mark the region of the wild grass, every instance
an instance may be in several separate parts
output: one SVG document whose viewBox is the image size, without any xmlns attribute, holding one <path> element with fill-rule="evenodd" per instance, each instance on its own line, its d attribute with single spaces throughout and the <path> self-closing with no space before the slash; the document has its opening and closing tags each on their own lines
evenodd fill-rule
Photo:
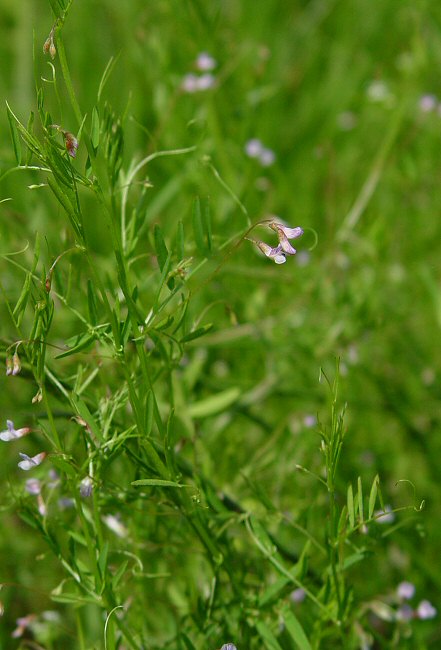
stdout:
<svg viewBox="0 0 441 650">
<path fill-rule="evenodd" d="M 171 0 L 140 2 L 50 0 L 38 9 L 28 0 L 1 7 L 5 105 L 0 150 L 1 357 L 6 366 L 0 400 L 2 417 L 0 574 L 2 622 L 0 648 L 91 649 L 214 649 L 232 642 L 238 649 L 433 648 L 439 643 L 440 542 L 439 435 L 440 224 L 439 169 L 441 14 L 435 4 L 405 0 L 210 2 Z M 290 242 L 298 251 L 280 265 L 257 251 L 256 240 L 275 248 L 283 240 L 274 223 L 303 228 L 304 234 Z"/>
</svg>

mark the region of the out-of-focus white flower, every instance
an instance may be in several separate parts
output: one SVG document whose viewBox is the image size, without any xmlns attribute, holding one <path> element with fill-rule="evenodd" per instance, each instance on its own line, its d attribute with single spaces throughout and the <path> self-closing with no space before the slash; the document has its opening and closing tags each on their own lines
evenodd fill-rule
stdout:
<svg viewBox="0 0 441 650">
<path fill-rule="evenodd" d="M 337 117 L 337 123 L 339 128 L 343 131 L 349 131 L 355 128 L 357 124 L 357 116 L 353 112 L 349 111 L 345 111 L 340 113 Z"/>
<path fill-rule="evenodd" d="M 367 95 L 369 99 L 373 102 L 378 103 L 383 103 L 391 99 L 392 96 L 389 89 L 388 85 L 384 81 L 378 80 L 373 80 L 369 85 L 367 89 Z"/>
<path fill-rule="evenodd" d="M 246 142 L 245 147 L 245 153 L 251 158 L 256 158 L 260 156 L 263 150 L 263 145 L 259 139 L 253 138 Z"/>
<path fill-rule="evenodd" d="M 392 523 L 395 519 L 395 514 L 392 510 L 392 507 L 389 505 L 385 505 L 384 511 L 380 510 L 375 511 L 374 515 L 375 519 L 378 523 L 383 524 Z"/>
<path fill-rule="evenodd" d="M 263 167 L 268 167 L 274 164 L 276 157 L 275 153 L 271 149 L 265 148 L 264 148 L 259 157 L 260 162 Z"/>
<path fill-rule="evenodd" d="M 18 453 L 23 460 L 18 463 L 18 467 L 25 471 L 28 471 L 41 464 L 41 463 L 47 455 L 46 452 L 42 452 L 32 457 L 27 456 L 29 455 L 22 453 Z"/>
<path fill-rule="evenodd" d="M 119 518 L 119 517 L 110 514 L 103 517 L 103 520 L 107 527 L 119 537 L 124 538 L 128 536 L 128 531 Z"/>
<path fill-rule="evenodd" d="M 216 60 L 212 56 L 206 52 L 201 52 L 198 56 L 196 60 L 196 66 L 198 70 L 203 71 L 210 71 L 216 68 L 217 64 Z"/>
</svg>

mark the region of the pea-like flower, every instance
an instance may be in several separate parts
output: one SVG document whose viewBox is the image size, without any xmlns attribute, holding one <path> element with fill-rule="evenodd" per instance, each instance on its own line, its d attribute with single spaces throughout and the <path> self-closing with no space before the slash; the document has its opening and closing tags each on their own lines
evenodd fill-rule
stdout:
<svg viewBox="0 0 441 650">
<path fill-rule="evenodd" d="M 298 227 L 293 228 L 289 227 L 277 222 L 271 222 L 268 226 L 272 229 L 278 234 L 279 242 L 284 252 L 289 255 L 293 255 L 296 254 L 296 249 L 293 248 L 289 242 L 290 239 L 294 239 L 302 236 L 304 232 L 302 228 Z"/>
<path fill-rule="evenodd" d="M 399 598 L 408 600 L 414 597 L 415 591 L 415 585 L 408 581 L 403 581 L 398 585 L 397 590 L 397 594 Z"/>
<path fill-rule="evenodd" d="M 286 262 L 286 255 L 295 255 L 297 251 L 290 244 L 289 240 L 297 238 L 303 235 L 304 231 L 301 227 L 292 228 L 276 221 L 272 221 L 267 225 L 276 232 L 279 240 L 279 245 L 275 247 L 272 247 L 264 242 L 250 239 L 249 240 L 256 244 L 261 251 L 268 257 L 274 260 L 276 264 L 281 264 Z"/>
<path fill-rule="evenodd" d="M 41 452 L 33 457 L 27 456 L 29 455 L 22 453 L 18 453 L 23 460 L 18 463 L 18 467 L 24 471 L 28 471 L 41 464 L 46 456 L 46 452 Z"/>
<path fill-rule="evenodd" d="M 18 429 L 16 430 L 12 421 L 7 420 L 7 430 L 0 432 L 0 440 L 7 442 L 13 440 L 20 438 L 30 433 L 31 429 L 27 427 Z"/>
<path fill-rule="evenodd" d="M 232 643 L 222 644 L 221 650 L 237 650 L 236 646 Z"/>
<path fill-rule="evenodd" d="M 248 239 L 252 242 L 264 253 L 264 255 L 274 260 L 275 264 L 282 264 L 286 262 L 286 256 L 282 249 L 282 246 L 272 247 L 264 242 L 259 240 Z"/>
</svg>

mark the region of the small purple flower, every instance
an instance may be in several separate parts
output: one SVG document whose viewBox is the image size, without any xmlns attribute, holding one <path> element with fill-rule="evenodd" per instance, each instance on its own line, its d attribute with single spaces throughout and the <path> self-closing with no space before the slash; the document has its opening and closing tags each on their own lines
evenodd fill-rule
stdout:
<svg viewBox="0 0 441 650">
<path fill-rule="evenodd" d="M 221 650 L 237 650 L 236 646 L 232 643 L 222 644 Z"/>
<path fill-rule="evenodd" d="M 258 158 L 260 162 L 263 167 L 268 167 L 274 164 L 276 157 L 275 153 L 271 149 L 265 148 L 261 151 L 261 152 Z"/>
<path fill-rule="evenodd" d="M 306 592 L 302 588 L 298 588 L 291 592 L 290 597 L 291 601 L 296 603 L 300 603 L 304 601 L 306 596 Z"/>
<path fill-rule="evenodd" d="M 203 73 L 197 80 L 197 90 L 202 91 L 204 91 L 210 89 L 214 87 L 216 82 L 215 78 L 212 74 L 208 73 Z"/>
<path fill-rule="evenodd" d="M 198 56 L 196 60 L 196 66 L 198 70 L 203 71 L 210 71 L 216 68 L 217 64 L 216 60 L 212 56 L 206 52 L 201 52 Z"/>
<path fill-rule="evenodd" d="M 317 425 L 317 419 L 316 415 L 308 414 L 304 416 L 303 421 L 304 426 L 308 428 L 311 428 Z"/>
<path fill-rule="evenodd" d="M 87 477 L 83 478 L 80 484 L 80 495 L 84 498 L 90 497 L 92 493 L 93 489 L 93 482 L 91 478 L 92 477 L 86 476 Z"/>
<path fill-rule="evenodd" d="M 398 608 L 397 613 L 397 619 L 401 621 L 408 621 L 413 619 L 414 617 L 414 612 L 412 608 L 409 604 L 405 603 Z"/>
<path fill-rule="evenodd" d="M 23 460 L 18 463 L 18 467 L 25 471 L 28 471 L 41 464 L 46 456 L 46 452 L 42 452 L 32 457 L 27 456 L 29 455 L 23 453 L 19 453 L 19 455 Z"/>
<path fill-rule="evenodd" d="M 420 111 L 426 113 L 431 112 L 436 109 L 437 104 L 437 100 L 435 96 L 430 94 L 424 94 L 419 100 L 419 107 Z"/>
<path fill-rule="evenodd" d="M 197 92 L 198 88 L 198 78 L 194 73 L 190 73 L 185 75 L 182 81 L 181 86 L 182 90 L 187 93 L 192 93 Z"/>
<path fill-rule="evenodd" d="M 70 509 L 75 507 L 75 500 L 69 497 L 62 497 L 58 499 L 58 506 L 60 510 L 65 510 Z"/>
<path fill-rule="evenodd" d="M 35 478 L 31 478 L 31 479 L 26 480 L 25 487 L 26 490 L 29 494 L 34 495 L 39 495 L 41 491 L 41 484 L 40 480 Z"/>
<path fill-rule="evenodd" d="M 21 428 L 16 430 L 12 421 L 7 420 L 7 430 L 0 432 L 0 440 L 7 442 L 13 440 L 20 438 L 30 433 L 32 429 L 25 427 L 27 428 Z"/>
<path fill-rule="evenodd" d="M 414 597 L 415 591 L 415 587 L 413 583 L 407 581 L 403 581 L 398 585 L 397 590 L 397 594 L 399 598 L 408 600 Z"/>
<path fill-rule="evenodd" d="M 437 610 L 433 606 L 428 600 L 422 600 L 419 604 L 417 608 L 416 613 L 417 617 L 422 620 L 426 620 L 434 618 L 437 614 Z"/>
</svg>

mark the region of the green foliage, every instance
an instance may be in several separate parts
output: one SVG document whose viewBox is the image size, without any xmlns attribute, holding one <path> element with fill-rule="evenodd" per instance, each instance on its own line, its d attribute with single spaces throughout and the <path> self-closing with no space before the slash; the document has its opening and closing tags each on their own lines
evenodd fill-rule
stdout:
<svg viewBox="0 0 441 650">
<path fill-rule="evenodd" d="M 317 2 L 187 1 L 74 3 L 70 0 L 51 0 L 36 13 L 29 2 L 5 4 L 0 13 L 9 29 L 2 40 L 7 104 L 0 120 L 5 136 L 1 145 L 1 355 L 7 370 L 0 398 L 5 430 L 0 467 L 2 480 L 0 557 L 2 625 L 0 647 L 193 650 L 233 643 L 239 649 L 430 648 L 438 642 L 437 618 L 422 616 L 417 604 L 426 599 L 439 609 L 440 569 L 439 409 L 440 229 L 437 184 L 439 114 L 437 70 L 441 59 L 440 9 L 412 0 Z M 282 266 L 258 254 L 252 240 L 278 246 L 268 222 L 279 219 L 306 231 Z M 396 586 L 404 580 L 416 584 L 410 614 Z M 203 51 L 215 58 L 211 72 L 195 60 Z M 19 460 L 34 463 L 27 475 L 17 465 Z"/>
</svg>

